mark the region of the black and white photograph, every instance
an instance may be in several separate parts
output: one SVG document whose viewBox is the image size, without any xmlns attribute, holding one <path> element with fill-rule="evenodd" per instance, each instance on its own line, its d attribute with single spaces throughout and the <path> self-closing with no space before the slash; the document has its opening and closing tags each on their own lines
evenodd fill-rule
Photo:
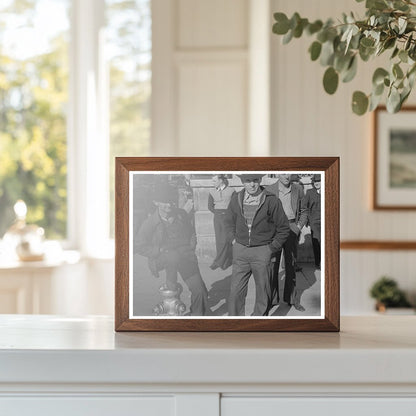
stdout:
<svg viewBox="0 0 416 416">
<path fill-rule="evenodd" d="M 155 172 L 131 171 L 130 175 L 129 204 L 129 251 L 129 318 L 225 318 L 318 319 L 324 317 L 325 244 L 324 237 L 325 176 L 324 171 L 259 171 L 219 172 L 195 171 Z"/>
</svg>

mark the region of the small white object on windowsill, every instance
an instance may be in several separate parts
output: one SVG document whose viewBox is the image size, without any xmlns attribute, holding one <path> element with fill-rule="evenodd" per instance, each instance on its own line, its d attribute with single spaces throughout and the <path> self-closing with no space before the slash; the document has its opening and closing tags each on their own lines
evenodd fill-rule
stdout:
<svg viewBox="0 0 416 416">
<path fill-rule="evenodd" d="M 23 200 L 18 200 L 14 206 L 14 210 L 16 217 L 15 221 L 5 234 L 3 239 L 5 250 L 9 252 L 10 258 L 16 257 L 22 261 L 27 261 L 31 262 L 36 261 L 43 261 L 45 253 L 44 248 L 44 229 L 34 224 L 29 225 L 26 223 L 27 207 Z"/>
<path fill-rule="evenodd" d="M 74 264 L 79 262 L 80 258 L 80 253 L 72 250 L 63 250 L 59 241 L 45 241 L 43 228 L 36 225 L 26 225 L 27 206 L 24 201 L 18 200 L 14 206 L 16 218 L 14 223 L 5 234 L 3 240 L 0 240 L 0 268 L 5 269 L 26 268 L 36 268 L 55 267 L 64 264 Z"/>
</svg>

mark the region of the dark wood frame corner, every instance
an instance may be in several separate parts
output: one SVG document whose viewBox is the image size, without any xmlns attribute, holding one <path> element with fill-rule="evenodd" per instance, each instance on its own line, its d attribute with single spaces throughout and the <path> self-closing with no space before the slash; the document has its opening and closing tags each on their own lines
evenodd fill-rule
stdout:
<svg viewBox="0 0 416 416">
<path fill-rule="evenodd" d="M 340 327 L 340 314 L 339 251 L 340 247 L 339 234 L 339 157 L 280 157 L 208 158 L 150 157 L 146 158 L 130 157 L 116 158 L 115 236 L 115 331 L 124 331 L 262 331 L 266 332 L 283 331 L 325 331 L 338 332 Z M 326 180 L 325 191 L 325 317 L 321 319 L 259 319 L 169 319 L 129 319 L 129 171 L 183 171 L 276 171 L 281 170 L 324 171 Z"/>
<path fill-rule="evenodd" d="M 378 204 L 378 186 L 377 181 L 378 163 L 377 159 L 378 155 L 378 139 L 379 129 L 378 127 L 379 115 L 381 111 L 387 111 L 386 106 L 378 106 L 374 111 L 372 115 L 372 160 L 373 166 L 372 173 L 373 171 L 372 180 L 372 210 L 395 211 L 407 211 L 416 210 L 416 205 L 410 206 L 390 205 L 388 206 Z M 407 112 L 411 111 L 416 112 L 416 106 L 406 106 L 399 111 L 403 112 Z"/>
</svg>

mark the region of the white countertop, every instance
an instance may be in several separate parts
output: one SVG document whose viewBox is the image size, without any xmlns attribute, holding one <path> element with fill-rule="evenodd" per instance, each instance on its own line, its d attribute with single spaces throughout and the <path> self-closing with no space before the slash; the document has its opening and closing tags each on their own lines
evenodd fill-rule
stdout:
<svg viewBox="0 0 416 416">
<path fill-rule="evenodd" d="M 242 384 L 337 383 L 405 383 L 416 386 L 416 316 L 387 316 L 345 317 L 341 319 L 341 333 L 115 333 L 113 319 L 105 317 L 66 318 L 55 316 L 36 316 L 2 315 L 0 319 L 0 383 L 136 383 L 150 385 Z"/>
</svg>

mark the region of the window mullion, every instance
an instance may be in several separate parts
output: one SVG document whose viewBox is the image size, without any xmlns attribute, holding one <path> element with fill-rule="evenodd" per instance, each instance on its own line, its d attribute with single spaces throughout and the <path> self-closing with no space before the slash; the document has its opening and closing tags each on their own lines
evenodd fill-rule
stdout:
<svg viewBox="0 0 416 416">
<path fill-rule="evenodd" d="M 71 70 L 71 111 L 68 144 L 69 235 L 72 242 L 85 255 L 96 256 L 101 254 L 102 244 L 108 240 L 108 218 L 109 214 L 108 199 L 108 165 L 107 98 L 107 77 L 103 54 L 104 26 L 105 21 L 104 16 L 105 7 L 104 0 L 73 0 Z"/>
</svg>

